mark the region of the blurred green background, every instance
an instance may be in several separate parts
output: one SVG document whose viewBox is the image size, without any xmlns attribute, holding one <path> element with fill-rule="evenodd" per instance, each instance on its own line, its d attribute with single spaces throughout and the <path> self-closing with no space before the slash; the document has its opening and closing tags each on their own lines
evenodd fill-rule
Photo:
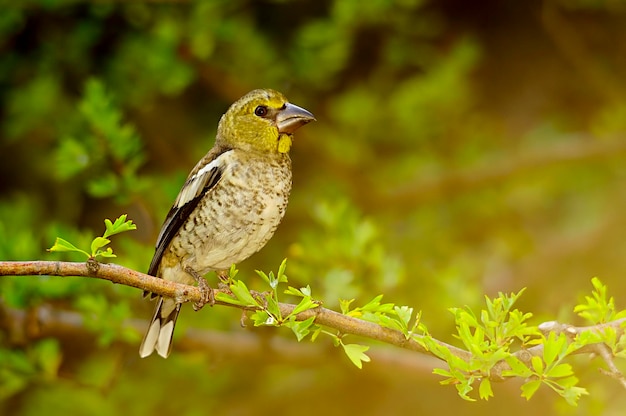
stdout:
<svg viewBox="0 0 626 416">
<path fill-rule="evenodd" d="M 145 272 L 162 221 L 189 170 L 211 146 L 219 117 L 235 99 L 253 88 L 268 87 L 283 91 L 293 102 L 312 111 L 319 121 L 298 131 L 293 148 L 294 188 L 286 218 L 267 248 L 240 265 L 240 277 L 263 291 L 254 269 L 275 270 L 285 256 L 292 286 L 312 285 L 314 296 L 335 309 L 341 297 L 361 305 L 383 292 L 386 301 L 423 310 L 423 321 L 437 338 L 454 343 L 451 306 L 481 307 L 484 296 L 528 288 L 518 307 L 535 314 L 535 324 L 554 319 L 580 324 L 571 309 L 591 289 L 590 278 L 599 275 L 624 308 L 626 197 L 626 3 L 620 0 L 468 1 L 459 0 L 141 1 L 0 0 L 0 260 L 82 259 L 46 253 L 57 235 L 84 246 L 103 231 L 103 219 L 129 213 L 139 230 L 113 238 L 116 262 Z M 590 394 L 574 409 L 545 387 L 529 402 L 521 398 L 518 381 L 494 385 L 496 398 L 473 404 L 459 399 L 453 386 L 440 386 L 428 359 L 383 345 L 371 347 L 372 362 L 359 371 L 328 339 L 298 344 L 288 330 L 241 329 L 239 311 L 218 307 L 195 313 L 185 306 L 171 358 L 138 359 L 137 347 L 153 306 L 138 290 L 82 278 L 0 278 L 0 413 L 8 415 L 71 415 L 426 414 L 506 414 L 622 415 L 626 399 L 618 383 L 597 372 L 601 360 L 583 357 L 573 363 Z"/>
</svg>

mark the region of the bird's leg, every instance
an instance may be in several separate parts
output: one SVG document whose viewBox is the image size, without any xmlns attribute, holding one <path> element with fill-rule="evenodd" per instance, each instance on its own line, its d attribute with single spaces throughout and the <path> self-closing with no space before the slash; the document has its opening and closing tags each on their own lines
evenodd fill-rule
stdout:
<svg viewBox="0 0 626 416">
<path fill-rule="evenodd" d="M 192 305 L 195 311 L 199 310 L 208 303 L 212 307 L 215 303 L 214 291 L 208 284 L 206 280 L 195 270 L 188 266 L 185 268 L 185 272 L 192 276 L 198 283 L 198 287 L 201 293 L 202 299 Z"/>
</svg>

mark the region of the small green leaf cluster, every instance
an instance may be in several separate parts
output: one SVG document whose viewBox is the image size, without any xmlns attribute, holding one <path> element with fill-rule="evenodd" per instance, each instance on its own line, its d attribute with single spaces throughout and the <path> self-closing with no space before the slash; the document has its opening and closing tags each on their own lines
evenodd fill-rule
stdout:
<svg viewBox="0 0 626 416">
<path fill-rule="evenodd" d="M 470 359 L 464 359 L 453 353 L 450 349 L 428 335 L 412 338 L 447 363 L 449 369 L 435 369 L 435 373 L 445 377 L 441 384 L 454 384 L 460 396 L 467 400 L 476 400 L 469 395 L 477 382 L 479 386 L 478 397 L 487 401 L 493 394 L 491 376 L 495 367 L 505 362 L 509 367 L 498 374 L 503 379 L 518 377 L 526 380 L 521 388 L 523 397 L 530 399 L 542 385 L 548 386 L 572 405 L 576 405 L 581 396 L 588 394 L 586 389 L 578 386 L 578 380 L 571 365 L 564 361 L 585 346 L 602 343 L 609 347 L 614 357 L 625 357 L 626 338 L 623 331 L 611 325 L 602 325 L 626 317 L 626 311 L 617 311 L 612 297 L 607 296 L 607 287 L 595 277 L 592 281 L 594 289 L 591 296 L 585 296 L 585 302 L 575 307 L 574 311 L 594 325 L 588 329 L 571 334 L 551 332 L 545 335 L 537 327 L 527 324 L 532 315 L 512 308 L 524 290 L 509 295 L 501 293 L 494 299 L 486 298 L 486 307 L 477 315 L 468 308 L 451 308 L 457 328 L 457 337 L 470 354 Z M 531 356 L 522 361 L 522 356 Z"/>
<path fill-rule="evenodd" d="M 574 308 L 574 312 L 594 325 L 605 323 L 626 317 L 626 311 L 617 311 L 614 298 L 608 295 L 608 288 L 597 277 L 593 277 L 591 282 L 594 289 L 591 296 L 585 296 L 585 302 L 578 305 Z"/>
<path fill-rule="evenodd" d="M 427 332 L 426 327 L 420 322 L 421 314 L 419 311 L 413 320 L 413 308 L 406 306 L 398 306 L 392 303 L 381 303 L 383 295 L 378 295 L 363 306 L 350 308 L 355 299 L 340 299 L 340 304 L 341 312 L 345 315 L 371 322 L 386 328 L 399 331 L 404 335 L 407 340 L 416 335 L 421 336 Z M 361 368 L 363 361 L 369 362 L 370 358 L 365 353 L 370 347 L 356 344 L 348 344 L 350 351 L 346 350 L 345 344 L 344 349 L 354 364 Z"/>
<path fill-rule="evenodd" d="M 254 311 L 250 317 L 255 326 L 283 326 L 291 328 L 299 341 L 305 338 L 310 332 L 313 325 L 314 317 L 301 321 L 295 320 L 298 314 L 307 310 L 317 308 L 320 304 L 312 299 L 310 286 L 297 289 L 290 286 L 283 293 L 301 298 L 299 304 L 287 315 L 283 316 L 279 306 L 279 285 L 288 281 L 285 273 L 286 267 L 286 258 L 281 264 L 276 275 L 272 271 L 268 274 L 257 269 L 257 273 L 270 288 L 270 291 L 262 295 L 250 291 L 244 282 L 240 280 L 232 280 L 238 271 L 233 265 L 229 273 L 230 282 L 229 287 L 231 294 L 217 293 L 216 300 L 246 308 Z"/>
<path fill-rule="evenodd" d="M 613 297 L 608 295 L 608 288 L 596 276 L 591 281 L 593 288 L 591 296 L 585 296 L 585 301 L 574 308 L 574 312 L 586 320 L 592 325 L 599 325 L 599 328 L 583 332 L 577 335 L 577 341 L 583 345 L 600 342 L 604 343 L 610 350 L 613 356 L 622 358 L 626 358 L 626 335 L 623 329 L 626 324 L 626 322 L 621 322 L 619 334 L 615 326 L 607 325 L 602 325 L 611 322 L 626 319 L 626 310 L 618 311 L 615 305 L 615 301 Z"/>
<path fill-rule="evenodd" d="M 82 312 L 85 327 L 95 333 L 99 334 L 98 341 L 99 345 L 106 346 L 116 340 L 136 341 L 136 331 L 122 325 L 123 321 L 131 315 L 129 303 L 116 301 L 112 302 L 102 293 L 86 293 L 74 300 L 74 308 Z M 136 229 L 136 225 L 123 214 L 113 221 L 105 219 L 105 230 L 102 236 L 95 237 L 91 242 L 89 252 L 78 247 L 63 238 L 57 237 L 55 243 L 48 251 L 52 252 L 74 252 L 82 254 L 89 260 L 103 260 L 116 257 L 111 247 L 105 247 L 111 243 L 110 236 Z"/>
<path fill-rule="evenodd" d="M 250 317 L 255 326 L 263 326 L 286 327 L 292 330 L 298 340 L 301 341 L 310 335 L 311 341 L 315 341 L 321 333 L 331 337 L 335 346 L 341 346 L 348 357 L 355 366 L 362 369 L 362 363 L 371 361 L 365 353 L 370 347 L 354 344 L 346 344 L 343 340 L 343 335 L 333 333 L 316 324 L 314 315 L 302 320 L 297 320 L 297 314 L 320 307 L 320 303 L 312 298 L 311 288 L 307 286 L 300 288 L 289 286 L 282 292 L 300 299 L 297 305 L 287 314 L 283 315 L 279 303 L 279 285 L 289 283 L 285 273 L 286 267 L 286 258 L 281 264 L 276 275 L 272 271 L 268 274 L 257 269 L 257 273 L 271 289 L 263 295 L 250 291 L 243 281 L 233 279 L 237 272 L 233 264 L 230 270 L 229 276 L 230 280 L 229 287 L 231 294 L 221 292 L 216 295 L 216 300 L 248 309 L 253 311 Z"/>
<path fill-rule="evenodd" d="M 529 400 L 542 385 L 546 385 L 560 395 L 571 405 L 576 405 L 581 396 L 589 394 L 586 389 L 577 386 L 578 380 L 575 376 L 571 365 L 562 361 L 582 346 L 579 342 L 569 342 L 565 333 L 556 334 L 552 331 L 548 336 L 543 338 L 543 356 L 532 356 L 530 368 L 521 362 L 516 356 L 510 356 L 505 359 L 512 369 L 504 372 L 503 376 L 511 376 L 522 377 L 528 380 L 522 387 L 522 396 Z"/>
<path fill-rule="evenodd" d="M 410 339 L 412 335 L 426 333 L 426 327 L 420 321 L 421 313 L 419 311 L 411 326 L 411 321 L 413 317 L 413 308 L 406 306 L 397 306 L 392 303 L 381 303 L 383 295 L 378 295 L 362 307 L 349 308 L 355 299 L 346 300 L 340 299 L 341 312 L 346 315 L 375 323 L 383 327 L 395 330 L 402 332 L 406 339 Z"/>
<path fill-rule="evenodd" d="M 532 340 L 541 335 L 537 328 L 529 325 L 527 321 L 533 315 L 511 308 L 524 290 L 516 294 L 507 295 L 502 293 L 495 299 L 486 298 L 486 309 L 482 310 L 478 317 L 468 308 L 451 308 L 457 328 L 457 337 L 471 355 L 471 359 L 466 361 L 455 355 L 447 348 L 435 342 L 432 338 L 426 337 L 416 340 L 433 353 L 448 363 L 450 369 L 436 369 L 434 373 L 447 377 L 441 384 L 454 384 L 460 396 L 467 400 L 475 400 L 469 396 L 475 383 L 479 383 L 479 397 L 486 400 L 493 395 L 489 377 L 492 369 L 496 364 L 513 356 L 512 346 L 518 344 L 522 348 L 532 345 Z"/>
<path fill-rule="evenodd" d="M 55 159 L 55 172 L 60 179 L 68 179 L 82 174 L 86 179 L 85 188 L 93 197 L 107 197 L 125 194 L 121 189 L 135 191 L 140 182 L 136 172 L 143 162 L 142 142 L 132 125 L 122 121 L 122 111 L 118 108 L 100 80 L 92 78 L 85 81 L 84 95 L 78 106 L 80 119 L 73 131 L 62 138 L 56 150 Z"/>
<path fill-rule="evenodd" d="M 112 241 L 107 237 L 120 233 L 135 230 L 136 226 L 131 220 L 127 220 L 127 215 L 123 214 L 112 223 L 109 219 L 105 219 L 105 232 L 101 237 L 97 237 L 92 240 L 90 248 L 90 253 L 77 247 L 63 238 L 57 237 L 54 245 L 48 250 L 51 252 L 77 252 L 83 254 L 89 259 L 103 259 L 116 257 L 110 246 L 104 249 Z"/>
</svg>

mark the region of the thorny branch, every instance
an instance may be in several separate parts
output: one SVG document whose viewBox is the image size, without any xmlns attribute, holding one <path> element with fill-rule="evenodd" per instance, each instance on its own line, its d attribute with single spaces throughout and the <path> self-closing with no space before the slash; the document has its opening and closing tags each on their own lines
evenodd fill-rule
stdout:
<svg viewBox="0 0 626 416">
<path fill-rule="evenodd" d="M 148 291 L 159 295 L 176 298 L 183 302 L 198 302 L 201 298 L 201 293 L 198 287 L 175 283 L 151 276 L 114 264 L 97 263 L 96 268 L 92 262 L 28 261 L 24 262 L 0 262 L 0 276 L 27 276 L 40 275 L 63 276 L 78 276 L 98 278 Z M 298 320 L 304 320 L 314 316 L 317 324 L 334 329 L 343 334 L 349 334 L 379 341 L 423 354 L 435 356 L 414 339 L 419 339 L 419 334 L 408 340 L 401 332 L 339 313 L 323 307 L 319 307 L 302 312 L 296 316 Z M 610 325 L 619 337 L 624 333 L 626 318 L 590 327 L 576 327 L 556 322 L 546 322 L 538 327 L 544 333 L 554 332 L 558 334 L 563 332 L 572 339 L 578 334 L 587 331 L 601 331 Z M 615 366 L 610 350 L 602 342 L 585 346 L 575 352 L 596 354 L 602 357 L 608 366 L 607 374 L 616 379 L 626 388 L 626 381 L 623 374 Z M 529 366 L 533 356 L 543 356 L 543 345 L 539 345 L 521 350 L 515 353 L 518 359 Z M 503 381 L 507 378 L 502 375 L 511 368 L 505 361 L 501 361 L 490 371 L 490 380 L 495 381 Z M 439 345 L 448 348 L 452 354 L 468 362 L 472 357 L 470 352 L 436 340 Z M 293 311 L 296 305 L 279 303 L 281 314 L 286 315 Z M 233 307 L 239 307 L 234 305 L 217 301 L 216 304 Z M 216 294 L 221 289 L 216 289 Z"/>
</svg>

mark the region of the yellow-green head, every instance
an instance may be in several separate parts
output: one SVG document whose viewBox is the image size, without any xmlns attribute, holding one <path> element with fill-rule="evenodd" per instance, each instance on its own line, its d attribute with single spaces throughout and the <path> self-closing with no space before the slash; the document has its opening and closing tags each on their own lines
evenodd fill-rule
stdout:
<svg viewBox="0 0 626 416">
<path fill-rule="evenodd" d="M 309 111 L 292 104 L 279 92 L 269 89 L 258 89 L 250 92 L 234 103 L 222 117 L 219 123 L 216 144 L 227 147 L 251 151 L 258 151 L 272 153 L 287 153 L 291 146 L 291 137 L 294 131 L 303 125 L 315 120 L 314 116 Z"/>
</svg>

